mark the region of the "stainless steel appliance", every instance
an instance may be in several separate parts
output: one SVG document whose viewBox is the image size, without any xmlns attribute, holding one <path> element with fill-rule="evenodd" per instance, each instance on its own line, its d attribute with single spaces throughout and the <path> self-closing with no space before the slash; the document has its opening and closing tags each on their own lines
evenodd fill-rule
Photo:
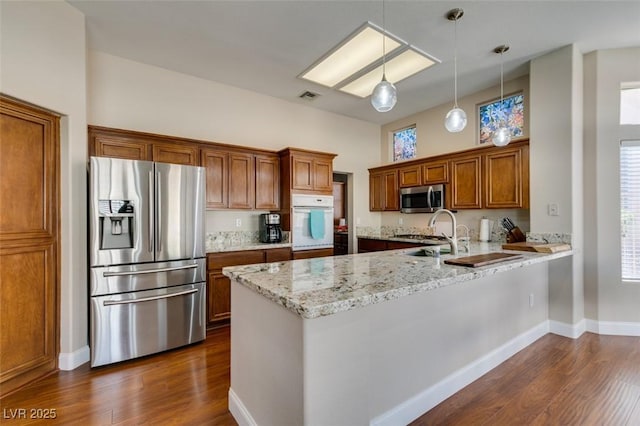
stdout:
<svg viewBox="0 0 640 426">
<path fill-rule="evenodd" d="M 292 249 L 294 251 L 328 248 L 333 248 L 333 196 L 293 194 L 292 199 L 292 223 L 291 227 Z"/>
<path fill-rule="evenodd" d="M 400 191 L 400 211 L 403 213 L 421 213 L 425 212 L 430 213 L 434 212 L 445 207 L 445 201 L 444 186 L 440 184 L 441 185 L 421 186 L 417 187 L 401 188 Z"/>
<path fill-rule="evenodd" d="M 259 238 L 260 242 L 265 243 L 280 243 L 282 240 L 282 233 L 280 223 L 280 214 L 274 213 L 269 213 L 265 214 L 261 214 L 259 217 Z"/>
<path fill-rule="evenodd" d="M 171 164 L 108 158 L 92 157 L 90 161 L 90 194 L 89 203 L 90 315 L 91 367 L 143 356 L 205 339 L 205 294 L 206 268 L 204 242 L 204 168 Z"/>
</svg>

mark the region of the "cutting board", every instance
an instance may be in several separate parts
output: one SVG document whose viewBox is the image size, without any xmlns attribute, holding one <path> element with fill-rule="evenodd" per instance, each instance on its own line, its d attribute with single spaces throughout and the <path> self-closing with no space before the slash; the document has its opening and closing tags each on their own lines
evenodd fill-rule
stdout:
<svg viewBox="0 0 640 426">
<path fill-rule="evenodd" d="M 557 253 L 555 252 L 570 250 L 571 248 L 570 244 L 560 243 L 553 243 L 531 242 L 519 242 L 515 243 L 511 243 L 503 244 L 502 248 L 506 250 L 529 251 L 533 252 L 550 253 Z"/>
<path fill-rule="evenodd" d="M 444 263 L 458 266 L 477 267 L 484 266 L 509 260 L 519 259 L 523 256 L 516 254 L 503 253 L 491 253 L 450 259 L 445 260 Z"/>
</svg>

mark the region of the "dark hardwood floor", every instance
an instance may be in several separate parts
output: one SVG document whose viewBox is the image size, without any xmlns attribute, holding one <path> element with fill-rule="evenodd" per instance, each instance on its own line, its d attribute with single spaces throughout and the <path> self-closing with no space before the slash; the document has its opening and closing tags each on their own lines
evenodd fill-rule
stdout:
<svg viewBox="0 0 640 426">
<path fill-rule="evenodd" d="M 599 336 L 588 333 L 576 340 L 548 334 L 416 420 L 412 425 L 640 425 L 640 337 Z M 91 370 L 87 364 L 73 371 L 62 371 L 0 400 L 1 414 L 0 423 L 10 425 L 41 424 L 88 425 L 236 425 L 227 408 L 230 356 L 229 327 L 210 331 L 205 342 L 157 355 Z M 31 415 L 43 416 L 47 410 L 55 410 L 55 420 L 30 419 Z M 23 408 L 27 418 L 19 418 Z"/>
</svg>

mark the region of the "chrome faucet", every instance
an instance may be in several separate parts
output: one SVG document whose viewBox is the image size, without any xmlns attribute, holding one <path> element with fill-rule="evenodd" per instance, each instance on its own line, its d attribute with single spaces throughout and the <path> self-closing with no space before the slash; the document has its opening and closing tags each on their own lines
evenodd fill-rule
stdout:
<svg viewBox="0 0 640 426">
<path fill-rule="evenodd" d="M 452 229 L 453 233 L 451 237 L 448 237 L 443 231 L 442 236 L 445 237 L 449 244 L 451 249 L 451 254 L 456 255 L 458 254 L 456 229 L 457 227 L 456 219 L 454 215 L 450 210 L 444 209 L 438 209 L 432 216 L 429 222 L 428 227 L 435 227 L 435 222 L 437 218 L 440 214 L 445 213 L 449 215 L 451 219 L 452 223 Z"/>
</svg>

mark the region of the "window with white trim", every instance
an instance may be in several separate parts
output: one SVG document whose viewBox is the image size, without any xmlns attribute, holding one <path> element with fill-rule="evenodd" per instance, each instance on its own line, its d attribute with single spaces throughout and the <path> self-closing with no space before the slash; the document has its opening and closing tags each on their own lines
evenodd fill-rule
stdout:
<svg viewBox="0 0 640 426">
<path fill-rule="evenodd" d="M 635 281 L 640 282 L 640 140 L 621 141 L 620 154 L 620 184 L 621 206 L 621 252 L 622 280 L 627 281 Z"/>
</svg>

